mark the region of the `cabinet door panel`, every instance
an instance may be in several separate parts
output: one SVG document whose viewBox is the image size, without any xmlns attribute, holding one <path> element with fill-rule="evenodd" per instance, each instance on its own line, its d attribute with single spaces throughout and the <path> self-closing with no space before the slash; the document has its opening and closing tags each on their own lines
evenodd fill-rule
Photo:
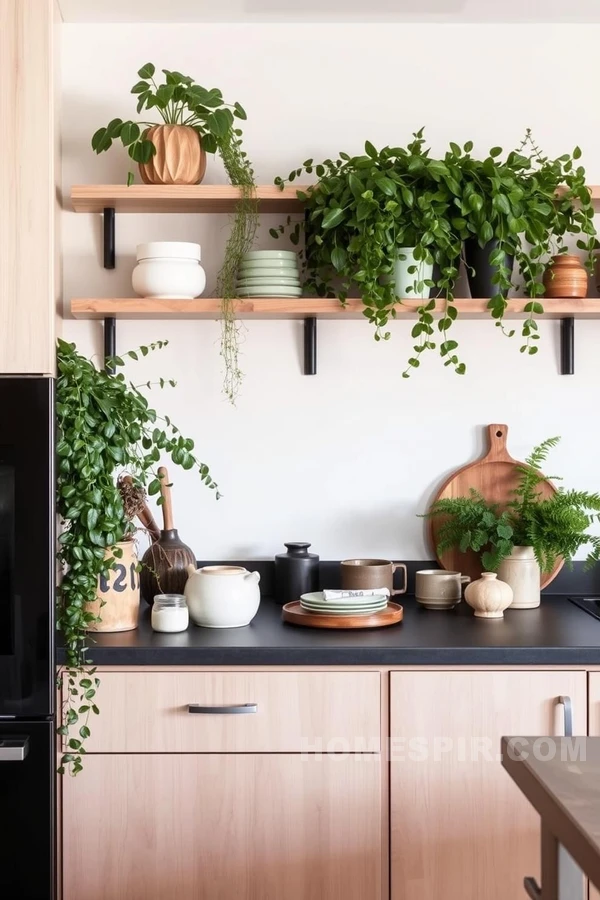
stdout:
<svg viewBox="0 0 600 900">
<path fill-rule="evenodd" d="M 600 736 L 600 673 L 589 673 L 589 736 Z M 589 893 L 590 900 L 600 900 L 600 892 L 590 882 Z"/>
<path fill-rule="evenodd" d="M 567 694 L 573 700 L 574 734 L 586 734 L 586 675 L 582 672 L 484 672 L 431 672 L 393 673 L 391 677 L 391 746 L 392 900 L 505 900 L 524 896 L 523 877 L 530 874 L 539 879 L 539 818 L 500 765 L 500 739 L 502 735 L 550 735 L 563 733 L 563 708 L 557 704 L 557 696 Z"/>
<path fill-rule="evenodd" d="M 54 215 L 56 199 L 54 160 L 54 3 L 50 0 L 0 0 L 0 144 L 2 151 L 0 170 L 0 374 L 54 374 L 54 355 L 55 288 L 54 281 Z"/>
<path fill-rule="evenodd" d="M 382 866 L 380 756 L 374 755 L 306 757 L 286 754 L 140 755 L 109 755 L 87 756 L 83 775 L 63 781 L 63 900 L 263 900 L 378 900 L 381 896 Z"/>
</svg>

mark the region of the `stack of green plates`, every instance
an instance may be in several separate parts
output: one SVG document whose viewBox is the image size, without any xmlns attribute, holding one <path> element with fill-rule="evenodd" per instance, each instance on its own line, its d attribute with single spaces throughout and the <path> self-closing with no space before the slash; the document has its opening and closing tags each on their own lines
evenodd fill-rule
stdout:
<svg viewBox="0 0 600 900">
<path fill-rule="evenodd" d="M 359 597 L 349 597 L 326 601 L 322 592 L 314 592 L 301 595 L 300 602 L 301 608 L 314 614 L 333 615 L 370 615 L 385 610 L 388 604 L 388 597 L 382 594 Z"/>
<path fill-rule="evenodd" d="M 273 250 L 247 252 L 242 259 L 238 272 L 237 291 L 241 298 L 263 297 L 292 298 L 300 297 L 302 293 L 300 282 L 297 253 L 293 251 Z"/>
</svg>

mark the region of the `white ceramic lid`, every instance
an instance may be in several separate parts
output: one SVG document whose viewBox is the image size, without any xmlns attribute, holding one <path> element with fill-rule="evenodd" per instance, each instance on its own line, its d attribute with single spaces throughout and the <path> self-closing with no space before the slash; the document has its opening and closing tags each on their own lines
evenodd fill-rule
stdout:
<svg viewBox="0 0 600 900">
<path fill-rule="evenodd" d="M 201 260 L 201 245 L 191 242 L 150 242 L 137 245 L 136 252 L 137 260 L 153 259 L 158 258 L 172 258 Z"/>
</svg>

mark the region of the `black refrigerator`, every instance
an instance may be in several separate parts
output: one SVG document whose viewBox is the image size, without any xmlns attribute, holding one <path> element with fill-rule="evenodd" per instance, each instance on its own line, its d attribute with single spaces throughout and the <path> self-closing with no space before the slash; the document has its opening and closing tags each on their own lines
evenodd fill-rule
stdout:
<svg viewBox="0 0 600 900">
<path fill-rule="evenodd" d="M 52 900 L 55 896 L 55 785 L 54 558 L 55 501 L 54 468 L 54 380 L 35 376 L 0 376 L 0 897 L 9 900 Z"/>
</svg>

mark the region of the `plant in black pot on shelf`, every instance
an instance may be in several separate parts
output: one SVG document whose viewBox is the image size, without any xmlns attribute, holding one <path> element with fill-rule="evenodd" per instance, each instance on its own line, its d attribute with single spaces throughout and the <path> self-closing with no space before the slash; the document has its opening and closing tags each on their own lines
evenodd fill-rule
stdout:
<svg viewBox="0 0 600 900">
<path fill-rule="evenodd" d="M 461 193 L 458 167 L 430 157 L 421 129 L 406 147 L 386 147 L 379 151 L 367 140 L 364 155 L 351 157 L 342 152 L 337 160 L 328 159 L 321 163 L 308 160 L 299 168 L 291 172 L 287 180 L 292 182 L 304 172 L 318 177 L 317 185 L 297 194 L 305 204 L 305 266 L 308 290 L 321 297 L 337 297 L 343 305 L 353 291 L 360 293 L 366 318 L 375 326 L 375 340 L 389 339 L 388 322 L 396 316 L 396 304 L 410 298 L 418 299 L 418 320 L 411 333 L 416 342 L 404 376 L 419 366 L 422 352 L 436 349 L 434 319 L 435 299 L 429 299 L 433 289 L 444 309 L 438 324 L 440 338 L 439 351 L 445 363 L 461 375 L 465 370 L 456 353 L 457 343 L 447 334 L 458 313 L 454 305 L 454 289 L 465 229 L 461 222 L 456 226 L 456 205 Z M 272 236 L 278 237 L 281 229 L 271 229 Z M 283 187 L 285 180 L 278 177 L 276 183 Z M 433 266 L 437 267 L 437 278 L 433 279 Z"/>
<path fill-rule="evenodd" d="M 231 184 L 240 187 L 240 196 L 231 225 L 231 232 L 226 246 L 224 260 L 217 279 L 217 293 L 221 301 L 221 353 L 225 369 L 223 390 L 233 404 L 241 387 L 242 373 L 239 366 L 240 326 L 235 317 L 234 301 L 237 296 L 236 280 L 238 268 L 244 253 L 252 249 L 258 225 L 258 203 L 255 197 L 255 183 L 253 167 L 242 144 L 242 131 L 235 123 L 247 118 L 245 110 L 238 102 L 231 104 L 225 102 L 221 91 L 216 88 L 207 89 L 195 83 L 193 79 L 177 71 L 163 69 L 164 81 L 158 85 L 155 79 L 156 69 L 153 63 L 147 63 L 137 72 L 140 79 L 130 90 L 137 98 L 137 112 L 155 110 L 162 121 L 161 125 L 144 120 L 138 122 L 116 118 L 95 132 L 90 143 L 97 154 L 110 149 L 114 141 L 120 140 L 131 158 L 138 163 L 142 180 L 149 184 L 193 185 L 202 181 L 206 166 L 206 153 L 219 154 Z M 128 172 L 128 186 L 133 182 L 133 172 Z"/>
<path fill-rule="evenodd" d="M 545 312 L 541 300 L 545 290 L 542 279 L 549 257 L 567 252 L 565 240 L 569 235 L 580 235 L 576 245 L 586 253 L 588 270 L 593 270 L 592 254 L 595 238 L 591 194 L 586 186 L 584 168 L 576 164 L 581 155 L 579 148 L 554 160 L 542 155 L 528 130 L 519 150 L 512 151 L 502 160 L 502 148 L 494 146 L 484 160 L 474 159 L 470 153 L 457 153 L 453 144 L 452 159 L 460 170 L 462 187 L 460 209 L 468 235 L 465 245 L 465 258 L 472 296 L 488 298 L 488 307 L 498 326 L 502 328 L 508 295 L 513 283 L 513 266 L 515 262 L 528 300 L 524 308 L 528 315 L 523 323 L 521 352 L 536 353 L 539 335 L 535 316 Z"/>
<path fill-rule="evenodd" d="M 123 556 L 122 548 L 117 545 L 133 533 L 131 516 L 115 478 L 117 473 L 125 469 L 130 473 L 133 486 L 156 496 L 161 491 L 157 465 L 162 455 L 169 455 L 175 464 L 187 470 L 196 469 L 203 483 L 220 496 L 207 466 L 195 457 L 193 440 L 184 437 L 168 417 L 160 418 L 140 390 L 120 373 L 112 376 L 78 353 L 75 345 L 60 340 L 57 351 L 56 417 L 57 421 L 57 507 L 62 525 L 57 554 L 63 577 L 57 595 L 57 626 L 63 633 L 66 661 L 60 677 L 65 699 L 59 732 L 63 737 L 65 749 L 59 772 L 69 768 L 74 775 L 81 770 L 85 739 L 90 736 L 89 715 L 98 712 L 96 695 L 99 679 L 87 662 L 88 630 L 98 622 L 98 610 L 94 609 L 100 578 L 107 578 Z M 138 350 L 144 356 L 167 343 L 160 341 Z M 110 360 L 116 367 L 125 364 L 121 356 Z M 138 352 L 129 351 L 124 357 L 137 361 Z"/>
</svg>

